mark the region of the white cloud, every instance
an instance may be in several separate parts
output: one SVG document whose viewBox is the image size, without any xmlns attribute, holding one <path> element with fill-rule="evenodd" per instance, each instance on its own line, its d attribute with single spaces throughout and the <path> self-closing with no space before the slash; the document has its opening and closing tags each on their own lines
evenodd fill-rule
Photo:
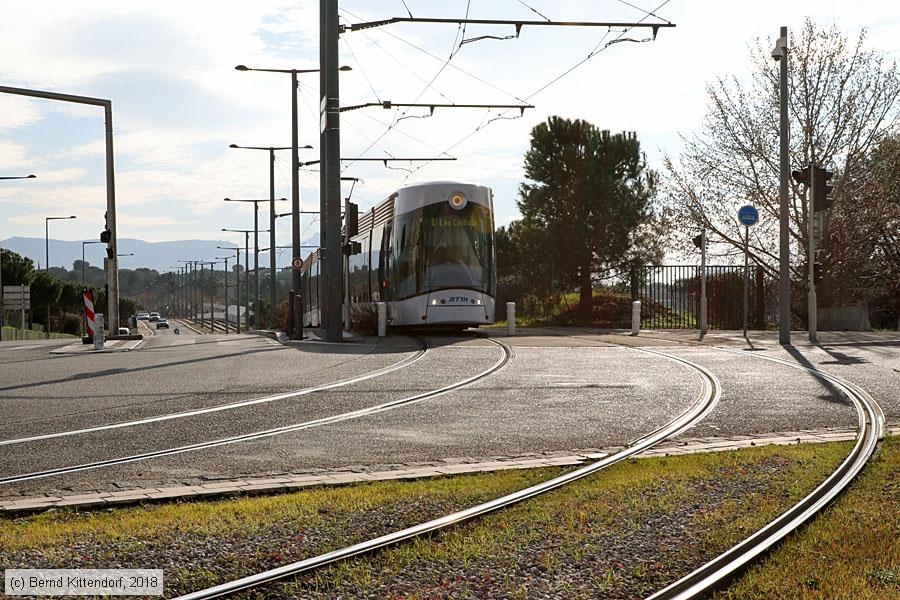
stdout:
<svg viewBox="0 0 900 600">
<path fill-rule="evenodd" d="M 35 160 L 31 154 L 31 150 L 28 145 L 16 143 L 10 140 L 0 140 L 0 169 L 3 175 L 12 176 L 26 175 L 29 173 L 18 173 L 6 172 L 17 170 L 26 169 L 31 167 L 35 164 Z"/>
</svg>

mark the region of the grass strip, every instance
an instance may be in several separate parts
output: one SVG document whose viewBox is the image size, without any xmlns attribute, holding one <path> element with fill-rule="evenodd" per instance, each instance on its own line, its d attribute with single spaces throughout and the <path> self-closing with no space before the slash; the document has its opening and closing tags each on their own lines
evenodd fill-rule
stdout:
<svg viewBox="0 0 900 600">
<path fill-rule="evenodd" d="M 753 448 L 737 451 L 628 461 L 575 484 L 440 534 L 339 564 L 315 573 L 246 593 L 240 597 L 267 598 L 419 598 L 644 597 L 748 535 L 801 498 L 826 477 L 849 451 L 848 443 Z M 32 517 L 0 519 L 0 567 L 164 568 L 168 597 L 322 553 L 481 502 L 555 476 L 564 469 L 535 469 L 399 482 L 382 482 L 306 490 L 280 496 L 179 503 L 89 512 L 59 510 Z M 859 584 L 874 598 L 884 598 L 897 567 L 896 476 L 900 445 L 895 440 L 886 445 L 882 462 L 893 451 L 893 471 L 870 469 L 882 478 L 893 472 L 893 519 L 894 535 L 878 548 L 884 558 Z M 885 506 L 875 494 L 854 509 L 876 512 Z M 755 597 L 794 597 L 747 589 Z M 808 565 L 819 568 L 810 554 Z"/>
</svg>

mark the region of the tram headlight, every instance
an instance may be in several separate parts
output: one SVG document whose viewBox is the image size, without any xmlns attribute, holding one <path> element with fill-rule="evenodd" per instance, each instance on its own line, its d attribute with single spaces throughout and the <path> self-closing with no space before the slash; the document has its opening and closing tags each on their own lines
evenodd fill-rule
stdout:
<svg viewBox="0 0 900 600">
<path fill-rule="evenodd" d="M 467 198 L 461 191 L 456 191 L 451 193 L 448 199 L 448 202 L 452 208 L 456 210 L 460 210 L 467 205 Z"/>
</svg>

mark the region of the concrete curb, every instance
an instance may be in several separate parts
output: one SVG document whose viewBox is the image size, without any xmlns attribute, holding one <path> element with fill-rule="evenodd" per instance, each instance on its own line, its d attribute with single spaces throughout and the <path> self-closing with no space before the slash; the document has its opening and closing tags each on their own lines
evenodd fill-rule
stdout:
<svg viewBox="0 0 900 600">
<path fill-rule="evenodd" d="M 285 493 L 315 486 L 332 486 L 374 481 L 405 480 L 516 469 L 524 469 L 563 466 L 580 466 L 604 457 L 620 448 L 609 448 L 568 453 L 553 453 L 477 461 L 404 466 L 398 469 L 371 471 L 340 470 L 298 475 L 289 474 L 213 482 L 196 485 L 169 486 L 71 495 L 27 497 L 15 500 L 0 501 L 0 515 L 16 515 L 31 514 L 63 507 L 73 507 L 83 509 L 107 508 L 175 500 L 192 500 Z M 830 429 L 796 432 L 784 432 L 759 436 L 746 436 L 669 441 L 640 454 L 638 458 L 659 457 L 736 450 L 759 446 L 848 441 L 855 439 L 857 431 L 849 429 Z M 886 427 L 886 435 L 900 435 L 900 424 Z"/>
</svg>

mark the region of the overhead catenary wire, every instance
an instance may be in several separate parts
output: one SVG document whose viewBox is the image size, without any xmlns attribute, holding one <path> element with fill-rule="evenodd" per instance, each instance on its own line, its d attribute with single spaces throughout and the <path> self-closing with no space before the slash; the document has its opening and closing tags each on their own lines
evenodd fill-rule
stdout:
<svg viewBox="0 0 900 600">
<path fill-rule="evenodd" d="M 526 103 L 540 93 L 556 83 L 618 41 L 622 40 L 624 36 L 631 28 L 630 27 L 622 30 L 617 37 L 604 45 L 603 43 L 609 35 L 611 30 L 609 29 L 586 57 L 576 63 L 532 92 L 520 101 Z M 473 130 L 446 148 L 441 152 L 448 153 L 490 124 L 483 121 Z M 647 14 L 636 22 L 641 23 L 667 5 L 672 0 L 665 0 L 651 11 L 643 11 Z M 430 161 L 416 166 L 411 173 L 404 178 L 404 182 L 421 169 L 430 164 Z"/>
<path fill-rule="evenodd" d="M 353 58 L 363 77 L 369 86 L 375 98 L 380 101 L 380 96 L 375 88 L 358 58 L 353 51 L 348 41 L 347 36 L 341 36 L 341 39 L 344 43 Z"/>
</svg>

